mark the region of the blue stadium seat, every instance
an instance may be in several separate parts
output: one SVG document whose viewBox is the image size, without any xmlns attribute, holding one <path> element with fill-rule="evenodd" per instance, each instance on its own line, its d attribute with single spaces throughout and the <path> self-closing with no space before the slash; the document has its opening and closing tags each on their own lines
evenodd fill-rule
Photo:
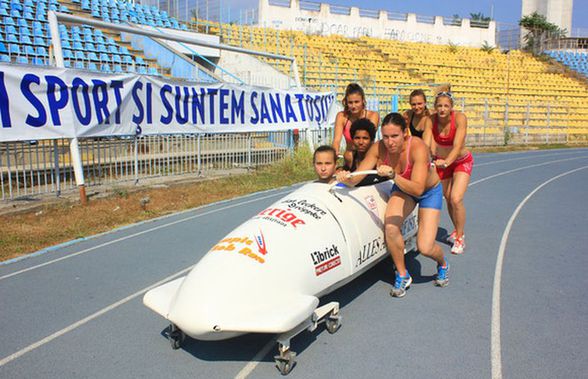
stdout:
<svg viewBox="0 0 588 379">
<path fill-rule="evenodd" d="M 67 40 L 63 40 L 61 41 L 62 47 L 62 48 L 66 48 L 70 49 L 71 47 L 71 45 L 69 41 Z"/>
<path fill-rule="evenodd" d="M 97 44 L 96 47 L 96 51 L 100 53 L 106 53 L 108 52 L 105 45 L 103 44 Z"/>
<path fill-rule="evenodd" d="M 133 64 L 133 60 L 131 56 L 127 55 L 124 55 L 123 58 L 123 63 L 128 65 L 132 65 Z"/>
<path fill-rule="evenodd" d="M 85 50 L 88 51 L 96 51 L 96 48 L 94 44 L 92 43 L 86 43 L 85 46 Z"/>
<path fill-rule="evenodd" d="M 75 53 L 75 59 L 78 60 L 86 60 L 86 57 L 83 51 L 79 50 L 78 49 Z"/>
<path fill-rule="evenodd" d="M 4 25 L 10 25 L 15 26 L 16 24 L 16 23 L 12 17 L 4 17 Z"/>
<path fill-rule="evenodd" d="M 45 65 L 45 63 L 43 59 L 39 57 L 33 57 L 32 60 L 32 64 L 35 65 Z"/>
<path fill-rule="evenodd" d="M 48 46 L 44 38 L 40 37 L 34 37 L 34 45 L 41 46 Z"/>
<path fill-rule="evenodd" d="M 16 61 L 16 63 L 24 64 L 28 64 L 29 62 L 28 63 L 28 58 L 24 56 L 17 56 Z"/>
<path fill-rule="evenodd" d="M 19 43 L 19 41 L 15 34 L 10 33 L 12 34 L 7 34 L 6 39 L 8 42 L 13 43 Z"/>
<path fill-rule="evenodd" d="M 8 11 L 7 13 L 6 9 L 0 8 L 0 16 L 9 16 Z"/>
<path fill-rule="evenodd" d="M 108 52 L 108 53 L 113 54 L 119 54 L 119 52 L 117 46 L 113 45 L 109 45 Z"/>
<path fill-rule="evenodd" d="M 78 41 L 73 43 L 73 49 L 76 50 L 84 50 L 84 48 L 81 42 Z"/>
<path fill-rule="evenodd" d="M 112 72 L 109 64 L 107 63 L 103 63 L 102 65 L 101 63 L 100 71 L 109 73 Z"/>
<path fill-rule="evenodd" d="M 28 45 L 32 45 L 33 43 L 31 39 L 28 35 L 21 35 L 20 38 L 20 43 L 23 44 Z"/>
<path fill-rule="evenodd" d="M 0 57 L 0 62 L 5 63 L 10 63 L 10 57 L 7 55 L 1 54 Z"/>
<path fill-rule="evenodd" d="M 71 59 L 73 58 L 73 54 L 71 50 L 67 49 L 63 49 L 62 51 L 64 60 L 65 59 Z"/>
<path fill-rule="evenodd" d="M 33 47 L 33 46 L 28 45 L 23 47 L 25 55 L 28 56 L 32 56 L 36 55 L 35 50 Z"/>
<path fill-rule="evenodd" d="M 11 43 L 9 46 L 9 53 L 12 55 L 17 54 L 15 55 L 20 55 L 21 52 L 20 49 L 19 45 L 14 43 Z"/>
<path fill-rule="evenodd" d="M 137 73 L 139 74 L 143 74 L 143 75 L 147 74 L 147 71 L 145 67 L 143 66 L 139 66 L 137 69 Z"/>
<path fill-rule="evenodd" d="M 74 68 L 79 69 L 84 69 L 85 67 L 83 62 L 81 61 L 75 61 L 74 64 Z"/>
<path fill-rule="evenodd" d="M 93 62 L 89 62 L 88 67 L 89 70 L 98 71 L 98 69 L 97 64 Z"/>
<path fill-rule="evenodd" d="M 152 67 L 149 67 L 148 70 L 148 74 L 154 76 L 158 76 L 160 75 L 156 68 Z"/>
<path fill-rule="evenodd" d="M 122 62 L 121 56 L 117 54 L 113 54 L 115 55 L 112 55 L 112 61 L 115 63 L 121 64 Z"/>
<path fill-rule="evenodd" d="M 94 52 L 89 52 L 87 56 L 89 60 L 91 60 L 98 61 L 98 57 L 96 53 Z"/>
<path fill-rule="evenodd" d="M 4 54 L 8 52 L 5 45 L 3 44 L 5 43 L 0 42 L 0 53 Z"/>
<path fill-rule="evenodd" d="M 105 53 L 100 53 L 100 61 L 105 62 L 107 62 L 111 60 L 109 55 Z"/>
</svg>

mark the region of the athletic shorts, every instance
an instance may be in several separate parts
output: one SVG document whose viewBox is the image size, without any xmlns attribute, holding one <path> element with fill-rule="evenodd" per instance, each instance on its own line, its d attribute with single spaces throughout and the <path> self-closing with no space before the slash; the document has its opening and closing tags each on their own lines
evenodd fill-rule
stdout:
<svg viewBox="0 0 588 379">
<path fill-rule="evenodd" d="M 473 168 L 474 159 L 470 151 L 464 156 L 459 158 L 446 168 L 436 167 L 437 172 L 441 180 L 451 178 L 453 177 L 454 172 L 464 172 L 471 176 Z"/>
<path fill-rule="evenodd" d="M 439 183 L 431 188 L 425 191 L 421 196 L 417 197 L 407 194 L 418 204 L 420 208 L 430 208 L 440 210 L 442 209 L 443 200 L 442 187 L 441 183 Z M 395 184 L 394 184 L 391 191 L 391 195 L 394 192 L 401 192 L 406 194 L 407 193 L 403 191 Z"/>
</svg>

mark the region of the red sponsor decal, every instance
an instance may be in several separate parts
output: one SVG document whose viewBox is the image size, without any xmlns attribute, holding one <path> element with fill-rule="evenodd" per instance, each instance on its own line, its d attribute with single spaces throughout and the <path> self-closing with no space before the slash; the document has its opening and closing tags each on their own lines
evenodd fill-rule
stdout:
<svg viewBox="0 0 588 379">
<path fill-rule="evenodd" d="M 336 257 L 319 265 L 315 267 L 315 272 L 316 276 L 318 276 L 325 273 L 334 268 L 340 265 L 341 263 L 340 257 Z"/>
<path fill-rule="evenodd" d="M 266 255 L 267 253 L 267 247 L 263 234 L 260 229 L 260 235 L 256 236 L 256 241 L 258 248 L 259 253 L 263 255 Z"/>
<path fill-rule="evenodd" d="M 284 226 L 291 225 L 292 227 L 297 228 L 297 225 L 304 225 L 305 221 L 301 219 L 295 214 L 288 210 L 283 209 L 279 208 L 267 208 L 258 214 L 258 217 L 274 221 Z"/>
</svg>

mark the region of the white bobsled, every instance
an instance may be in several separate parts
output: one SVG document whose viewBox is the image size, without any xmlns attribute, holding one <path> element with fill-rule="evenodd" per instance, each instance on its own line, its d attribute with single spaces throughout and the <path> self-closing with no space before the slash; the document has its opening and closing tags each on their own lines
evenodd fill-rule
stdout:
<svg viewBox="0 0 588 379">
<path fill-rule="evenodd" d="M 295 354 L 289 350 L 290 338 L 306 329 L 313 330 L 324 320 L 329 332 L 334 333 L 340 325 L 339 305 L 335 302 L 318 307 L 320 297 L 347 283 L 373 266 L 388 255 L 384 237 L 384 215 L 392 184 L 391 180 L 373 185 L 353 188 L 333 188 L 329 185 L 320 183 L 307 184 L 266 208 L 232 231 L 209 250 L 188 275 L 148 291 L 143 300 L 145 305 L 171 322 L 168 334 L 173 347 L 178 348 L 186 335 L 201 340 L 222 340 L 246 333 L 278 333 L 279 355 L 276 360 L 281 373 L 286 374 L 293 368 Z M 416 210 L 406 219 L 402 229 L 407 251 L 416 248 L 417 217 Z"/>
</svg>

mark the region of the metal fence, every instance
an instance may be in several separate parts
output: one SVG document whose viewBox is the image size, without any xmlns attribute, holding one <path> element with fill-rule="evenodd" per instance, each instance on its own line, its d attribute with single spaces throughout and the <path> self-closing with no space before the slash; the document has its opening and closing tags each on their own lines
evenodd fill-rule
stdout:
<svg viewBox="0 0 588 379">
<path fill-rule="evenodd" d="M 235 168 L 251 168 L 276 162 L 288 154 L 299 140 L 301 136 L 291 131 L 277 132 L 229 134 L 202 134 L 139 136 L 79 139 L 79 147 L 86 184 L 90 186 L 131 182 L 138 183 L 146 179 L 159 177 L 187 175 L 204 176 Z M 54 140 L 12 142 L 0 143 L 0 180 L 2 200 L 12 199 L 41 194 L 52 193 L 59 194 L 76 188 L 69 140 Z"/>
</svg>

